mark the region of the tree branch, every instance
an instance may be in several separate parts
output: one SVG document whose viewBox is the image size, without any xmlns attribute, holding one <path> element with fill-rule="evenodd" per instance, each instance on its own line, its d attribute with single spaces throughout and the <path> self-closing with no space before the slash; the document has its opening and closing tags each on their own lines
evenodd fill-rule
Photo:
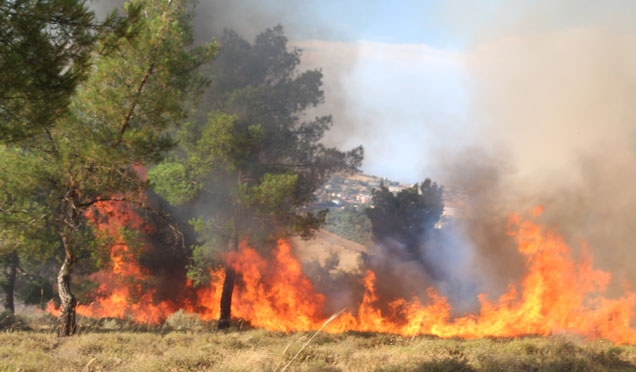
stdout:
<svg viewBox="0 0 636 372">
<path fill-rule="evenodd" d="M 144 75 L 138 86 L 132 103 L 129 109 L 120 126 L 120 134 L 115 146 L 117 146 L 122 143 L 124 135 L 130 124 L 130 120 L 131 120 L 135 110 L 139 103 L 139 98 L 141 95 L 143 89 L 154 70 L 155 64 L 153 61 L 149 66 Z"/>
<path fill-rule="evenodd" d="M 124 197 L 108 197 L 104 198 L 102 197 L 98 197 L 92 199 L 88 201 L 77 205 L 76 208 L 85 208 L 93 205 L 99 202 L 108 201 L 130 201 L 130 200 Z"/>
</svg>

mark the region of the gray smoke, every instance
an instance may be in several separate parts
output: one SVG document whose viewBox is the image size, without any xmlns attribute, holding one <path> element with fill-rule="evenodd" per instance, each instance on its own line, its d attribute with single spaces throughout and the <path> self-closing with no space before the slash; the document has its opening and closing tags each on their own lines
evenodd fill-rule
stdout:
<svg viewBox="0 0 636 372">
<path fill-rule="evenodd" d="M 471 117 L 481 133 L 474 144 L 485 156 L 475 156 L 474 152 L 438 152 L 437 157 L 446 159 L 438 171 L 443 183 L 464 188 L 470 197 L 469 220 L 464 236 L 475 246 L 478 267 L 491 271 L 483 283 L 506 281 L 521 273 L 520 259 L 510 250 L 502 225 L 492 222 L 515 212 L 521 213 L 536 204 L 544 205 L 544 212 L 539 221 L 553 231 L 561 234 L 576 254 L 586 242 L 595 259 L 594 266 L 613 273 L 612 294 L 620 292 L 622 282 L 635 283 L 636 272 L 630 263 L 634 257 L 636 191 L 633 186 L 636 181 L 636 73 L 632 67 L 636 61 L 634 24 L 625 17 L 636 9 L 635 3 L 612 1 L 602 6 L 592 2 L 561 2 L 539 1 L 522 6 L 522 11 L 513 12 L 506 3 L 487 17 L 491 22 L 480 24 L 469 20 L 460 27 L 473 34 L 466 60 L 473 80 Z M 455 7 L 448 16 L 457 16 L 461 12 Z"/>
<path fill-rule="evenodd" d="M 465 45 L 463 52 L 441 55 L 432 54 L 440 63 L 461 64 L 468 75 L 452 84 L 466 84 L 468 112 L 443 120 L 404 109 L 428 104 L 436 108 L 445 102 L 430 94 L 423 103 L 410 95 L 407 85 L 426 85 L 429 81 L 399 82 L 405 89 L 389 93 L 406 104 L 395 105 L 387 101 L 364 107 L 359 98 L 367 86 L 354 87 L 356 65 L 368 52 L 381 49 L 381 45 L 363 45 L 337 40 L 347 40 L 346 27 L 314 16 L 317 3 L 290 1 L 202 1 L 197 5 L 195 30 L 198 40 L 208 40 L 229 27 L 250 40 L 265 28 L 282 23 L 291 42 L 304 50 L 301 68 L 323 68 L 326 104 L 315 113 L 333 113 L 335 125 L 326 140 L 345 148 L 360 144 L 373 144 L 368 158 L 374 161 L 400 153 L 408 136 L 422 138 L 422 145 L 408 154 L 409 164 L 396 161 L 397 180 L 432 178 L 437 182 L 465 193 L 467 198 L 462 207 L 462 218 L 444 238 L 447 246 L 430 258 L 454 279 L 438 285 L 455 302 L 468 308 L 474 292 L 486 292 L 494 298 L 522 276 L 523 263 L 506 231 L 506 219 L 511 213 L 522 212 L 539 203 L 546 208 L 539 220 L 563 235 L 575 251 L 585 240 L 594 256 L 596 266 L 613 272 L 615 291 L 623 280 L 636 284 L 636 271 L 631 266 L 636 251 L 632 246 L 636 238 L 636 73 L 635 2 L 617 0 L 601 2 L 584 0 L 500 2 L 496 7 L 485 7 L 482 2 L 448 1 L 439 16 Z M 422 283 L 431 283 L 430 275 L 410 267 L 394 266 L 394 287 L 422 289 Z M 121 2 L 100 0 L 93 3 L 99 14 Z M 402 60 L 390 60 L 392 69 L 377 78 L 393 76 L 401 67 Z M 419 120 L 401 134 L 394 132 L 414 118 Z M 392 45 L 386 58 L 405 57 Z M 374 125 L 378 117 L 389 119 Z"/>
</svg>

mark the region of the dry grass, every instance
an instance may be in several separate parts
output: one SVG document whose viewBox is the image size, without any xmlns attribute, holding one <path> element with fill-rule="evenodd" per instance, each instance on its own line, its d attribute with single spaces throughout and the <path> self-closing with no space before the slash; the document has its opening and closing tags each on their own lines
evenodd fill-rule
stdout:
<svg viewBox="0 0 636 372">
<path fill-rule="evenodd" d="M 51 332 L 14 330 L 0 333 L 0 371 L 136 371 L 279 371 L 289 364 L 287 371 L 553 371 L 636 371 L 636 348 L 629 346 L 616 346 L 604 341 L 587 342 L 572 336 L 530 337 L 515 339 L 494 339 L 464 340 L 423 337 L 408 338 L 383 334 L 351 333 L 335 335 L 312 332 L 287 334 L 258 330 L 236 328 L 228 332 L 214 331 L 214 324 L 196 323 L 193 329 L 184 326 L 175 318 L 171 326 L 151 329 L 132 328 L 113 320 L 99 322 L 84 320 L 81 335 L 63 339 L 58 338 Z"/>
</svg>

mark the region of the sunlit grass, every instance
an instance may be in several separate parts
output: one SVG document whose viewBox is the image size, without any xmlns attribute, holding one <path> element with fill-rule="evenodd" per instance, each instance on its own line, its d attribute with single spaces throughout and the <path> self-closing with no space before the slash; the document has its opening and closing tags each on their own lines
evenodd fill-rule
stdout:
<svg viewBox="0 0 636 372">
<path fill-rule="evenodd" d="M 385 334 L 363 333 L 349 333 L 333 335 L 313 332 L 281 333 L 250 329 L 239 324 L 227 332 L 215 331 L 214 323 L 196 322 L 180 315 L 184 319 L 174 318 L 170 326 L 144 327 L 134 328 L 131 324 L 115 320 L 94 321 L 81 319 L 80 335 L 67 338 L 58 338 L 53 331 L 6 331 L 0 334 L 0 371 L 201 371 L 279 371 L 288 365 L 287 371 L 588 371 L 636 371 L 636 349 L 632 346 L 617 346 L 605 341 L 588 341 L 569 335 L 542 337 L 531 336 L 517 339 L 480 339 L 476 340 L 442 339 L 425 336 L 409 338 Z"/>
</svg>

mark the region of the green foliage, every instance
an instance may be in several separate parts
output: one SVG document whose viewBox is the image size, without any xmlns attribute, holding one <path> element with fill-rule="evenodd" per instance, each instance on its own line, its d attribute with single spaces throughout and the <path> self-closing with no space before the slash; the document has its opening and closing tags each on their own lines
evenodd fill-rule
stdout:
<svg viewBox="0 0 636 372">
<path fill-rule="evenodd" d="M 136 29 L 130 19 L 113 13 L 102 23 L 97 23 L 85 0 L 22 0 L 0 2 L 0 56 L 0 68 L 3 72 L 0 81 L 0 142 L 17 142 L 40 133 L 44 130 L 52 127 L 68 113 L 69 105 L 76 88 L 91 74 L 91 56 L 100 40 L 105 51 L 112 48 L 112 42 L 124 37 L 130 37 Z M 135 19 L 139 14 L 139 7 L 128 7 L 129 14 Z"/>
<path fill-rule="evenodd" d="M 192 247 L 191 262 L 188 266 L 187 276 L 192 280 L 195 285 L 205 284 L 210 282 L 210 268 L 220 267 L 222 254 L 226 251 L 221 245 L 208 242 L 208 244 L 202 245 L 195 245 Z M 209 233 L 203 235 L 206 236 L 215 236 Z"/>
<path fill-rule="evenodd" d="M 270 215 L 274 216 L 276 212 L 280 210 L 280 206 L 284 206 L 297 187 L 298 178 L 298 174 L 274 174 L 266 173 L 261 182 L 250 189 L 250 194 L 247 199 L 250 204 L 262 206 Z M 288 209 L 294 206 L 291 204 Z"/>
<path fill-rule="evenodd" d="M 159 181 L 154 183 L 154 190 L 159 194 L 164 195 L 168 202 L 178 205 L 190 200 L 194 197 L 196 190 L 195 185 L 189 182 L 186 167 L 182 164 L 174 162 L 164 162 L 149 170 L 149 179 Z"/>
<path fill-rule="evenodd" d="M 94 16 L 83 1 L 54 0 L 42 1 L 28 0 L 26 1 L 1 1 L 0 6 L 0 22 L 3 26 L 0 31 L 0 68 L 3 72 L 0 78 L 0 138 L 6 141 L 15 141 L 30 135 L 39 129 L 48 127 L 63 113 L 76 86 L 86 75 L 90 57 L 97 36 L 93 33 Z"/>
<path fill-rule="evenodd" d="M 55 294 L 51 280 L 45 278 L 39 277 L 32 280 L 27 281 L 21 291 L 18 292 L 18 298 L 20 298 L 24 304 L 31 305 L 36 305 L 42 309 L 50 299 L 54 298 Z"/>
<path fill-rule="evenodd" d="M 187 115 L 187 104 L 201 91 L 207 81 L 198 74 L 197 68 L 212 57 L 215 51 L 214 45 L 192 48 L 191 3 L 187 0 L 135 0 L 125 5 L 126 21 L 114 21 L 102 26 L 109 31 L 108 36 L 97 37 L 91 28 L 92 16 L 81 3 L 72 0 L 35 2 L 27 1 L 3 3 L 0 10 L 9 12 L 1 16 L 11 17 L 12 6 L 46 4 L 53 6 L 50 11 L 67 11 L 66 5 L 73 7 L 82 18 L 68 20 L 78 30 L 68 29 L 70 38 L 60 47 L 73 51 L 76 46 L 83 48 L 77 61 L 74 55 L 60 58 L 61 67 L 73 71 L 80 66 L 82 83 L 75 89 L 78 79 L 68 85 L 69 89 L 61 99 L 68 99 L 70 103 L 64 115 L 54 116 L 51 122 L 16 129 L 10 144 L 1 146 L 0 169 L 5 171 L 0 177 L 0 239 L 12 249 L 33 246 L 50 248 L 52 253 L 63 253 L 63 274 L 70 279 L 71 268 L 78 259 L 101 258 L 94 253 L 92 229 L 85 212 L 99 201 L 111 199 L 133 201 L 147 186 L 140 174 L 139 164 L 149 165 L 158 162 L 175 143 L 168 130 L 179 125 Z M 68 30 L 54 25 L 38 38 L 54 38 Z M 58 290 L 67 300 L 72 297 L 68 284 L 61 283 Z M 19 112 L 18 118 L 26 123 L 33 123 L 32 112 Z M 59 74 L 63 71 L 53 66 L 40 67 L 53 69 L 51 73 Z M 89 38 L 83 46 L 76 37 Z M 18 89 L 34 89 L 31 84 Z M 0 115 L 9 112 L 0 108 Z M 60 14 L 60 21 L 68 22 Z M 37 63 L 48 63 L 46 59 Z"/>
<path fill-rule="evenodd" d="M 5 332 L 10 331 L 30 331 L 31 329 L 28 324 L 28 320 L 19 315 L 12 314 L 11 312 L 5 311 L 0 313 L 0 330 Z"/>
</svg>

